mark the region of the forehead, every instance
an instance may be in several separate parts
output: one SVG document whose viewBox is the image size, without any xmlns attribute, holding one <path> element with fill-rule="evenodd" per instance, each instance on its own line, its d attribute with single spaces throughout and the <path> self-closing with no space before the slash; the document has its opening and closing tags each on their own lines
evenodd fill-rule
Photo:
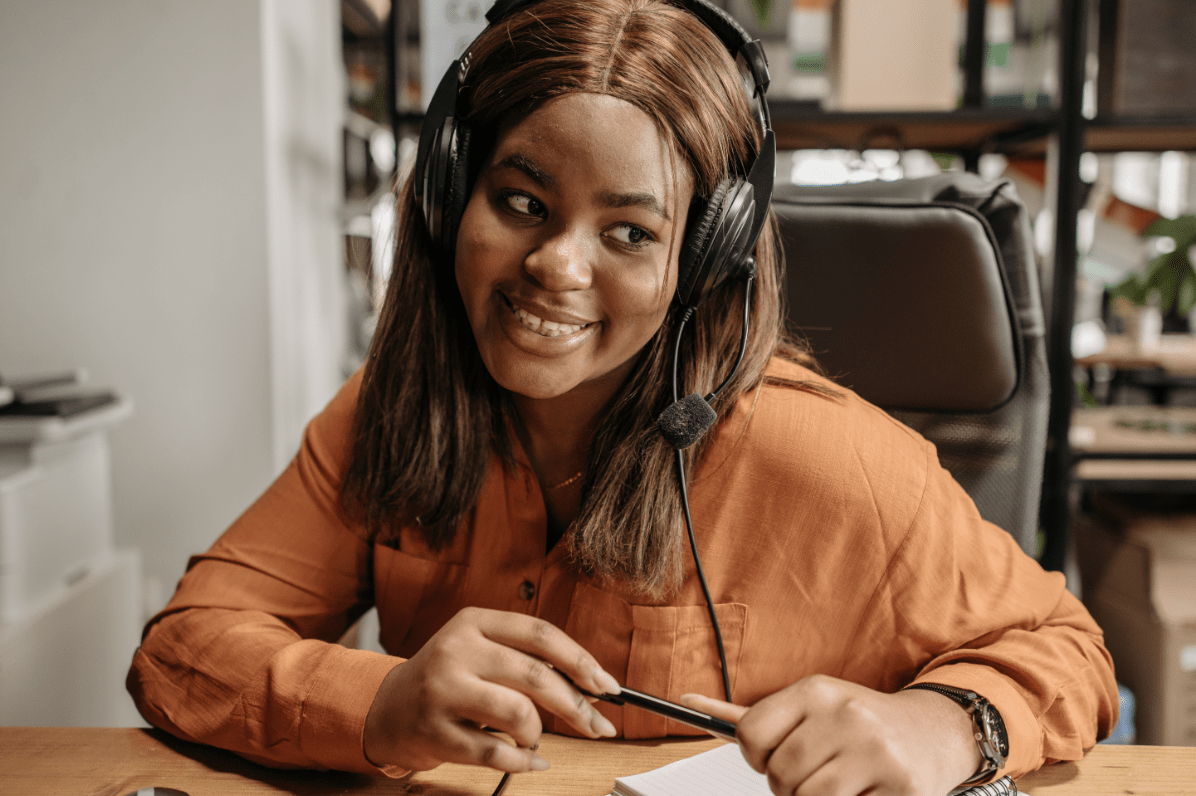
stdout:
<svg viewBox="0 0 1196 796">
<path fill-rule="evenodd" d="M 687 164 L 673 149 L 652 118 L 642 110 L 625 101 L 611 96 L 589 93 L 574 93 L 551 99 L 530 113 L 502 125 L 487 167 L 518 167 L 546 187 L 555 188 L 560 180 L 585 180 L 584 185 L 596 192 L 650 192 L 669 206 L 677 200 L 688 203 L 692 182 Z"/>
</svg>

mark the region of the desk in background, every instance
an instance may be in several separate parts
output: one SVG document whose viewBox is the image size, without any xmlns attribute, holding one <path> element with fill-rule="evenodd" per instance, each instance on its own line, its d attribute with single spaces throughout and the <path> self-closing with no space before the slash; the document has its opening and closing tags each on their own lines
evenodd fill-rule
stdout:
<svg viewBox="0 0 1196 796">
<path fill-rule="evenodd" d="M 1089 389 L 1095 392 L 1096 370 L 1102 366 L 1111 370 L 1107 403 L 1114 403 L 1123 387 L 1141 388 L 1151 394 L 1154 405 L 1167 405 L 1172 389 L 1196 389 L 1196 334 L 1163 334 L 1157 348 L 1143 352 L 1126 336 L 1112 335 L 1107 338 L 1104 350 L 1099 353 L 1076 359 L 1074 363 L 1087 371 Z"/>
<path fill-rule="evenodd" d="M 1108 335 L 1103 352 L 1076 359 L 1076 364 L 1087 368 L 1102 364 L 1117 369 L 1162 368 L 1178 376 L 1196 376 L 1196 334 L 1163 334 L 1157 347 L 1148 351 L 1139 350 L 1127 335 Z"/>
<path fill-rule="evenodd" d="M 1076 410 L 1072 415 L 1070 442 L 1075 461 L 1074 478 L 1084 488 L 1104 491 L 1150 493 L 1196 492 L 1196 408 L 1123 405 Z"/>
<path fill-rule="evenodd" d="M 153 785 L 180 788 L 192 796 L 263 796 L 283 793 L 298 796 L 373 796 L 377 794 L 435 796 L 489 796 L 501 775 L 486 769 L 447 765 L 405 781 L 332 772 L 284 771 L 259 767 L 227 752 L 179 741 L 159 731 L 121 728 L 0 728 L 0 733 L 0 793 L 4 796 L 59 796 L 66 794 L 121 796 Z M 1067 796 L 1132 793 L 1136 796 L 1186 796 L 1192 793 L 1196 769 L 1196 748 L 1170 747 L 1097 746 L 1080 762 L 1057 764 L 1022 778 L 1019 789 L 1034 796 Z M 650 770 L 722 744 L 714 739 L 650 741 L 594 741 L 545 735 L 539 751 L 554 765 L 550 771 L 513 776 L 507 791 L 510 796 L 605 796 L 618 776 Z"/>
</svg>

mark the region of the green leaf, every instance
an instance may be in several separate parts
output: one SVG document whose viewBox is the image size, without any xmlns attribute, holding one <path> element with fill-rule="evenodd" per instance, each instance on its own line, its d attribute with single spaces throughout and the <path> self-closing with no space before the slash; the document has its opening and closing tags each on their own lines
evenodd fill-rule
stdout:
<svg viewBox="0 0 1196 796">
<path fill-rule="evenodd" d="M 1171 253 L 1160 255 L 1151 260 L 1147 265 L 1145 273 L 1145 277 L 1148 282 L 1158 278 L 1160 274 L 1168 270 L 1171 267 L 1170 260 Z"/>
<path fill-rule="evenodd" d="M 1151 285 L 1159 294 L 1159 308 L 1162 313 L 1166 314 L 1174 304 L 1176 299 L 1182 274 L 1168 258 L 1163 262 L 1162 267 L 1155 270 L 1150 281 Z"/>
<path fill-rule="evenodd" d="M 1179 287 L 1178 296 L 1178 305 L 1177 310 L 1180 315 L 1187 316 L 1196 306 L 1196 273 L 1190 268 L 1184 273 Z"/>
<path fill-rule="evenodd" d="M 1121 297 L 1138 306 L 1146 304 L 1147 284 L 1142 275 L 1130 272 L 1122 282 L 1110 288 L 1111 295 L 1115 297 Z"/>
<path fill-rule="evenodd" d="M 1142 233 L 1144 237 L 1170 237 L 1176 241 L 1178 251 L 1184 251 L 1196 242 L 1196 215 L 1184 215 L 1174 219 L 1160 218 L 1151 223 Z"/>
<path fill-rule="evenodd" d="M 756 19 L 762 26 L 769 27 L 771 23 L 771 14 L 772 0 L 752 0 L 752 4 Z"/>
</svg>

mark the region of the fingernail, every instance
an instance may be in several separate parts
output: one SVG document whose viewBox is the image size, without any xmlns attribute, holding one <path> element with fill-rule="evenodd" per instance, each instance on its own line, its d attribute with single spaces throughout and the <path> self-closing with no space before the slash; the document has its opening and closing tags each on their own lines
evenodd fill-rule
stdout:
<svg viewBox="0 0 1196 796">
<path fill-rule="evenodd" d="M 599 669 L 598 673 L 594 677 L 596 684 L 601 688 L 601 693 L 610 694 L 620 694 L 621 688 L 617 681 L 609 674 L 603 670 Z"/>
<path fill-rule="evenodd" d="M 531 769 L 535 771 L 544 771 L 550 769 L 550 763 L 543 757 L 537 754 L 533 754 L 531 761 Z"/>
<path fill-rule="evenodd" d="M 616 737 L 617 731 L 613 724 L 606 718 L 599 713 L 595 712 L 592 719 L 591 724 L 592 729 L 599 735 L 603 737 Z"/>
</svg>

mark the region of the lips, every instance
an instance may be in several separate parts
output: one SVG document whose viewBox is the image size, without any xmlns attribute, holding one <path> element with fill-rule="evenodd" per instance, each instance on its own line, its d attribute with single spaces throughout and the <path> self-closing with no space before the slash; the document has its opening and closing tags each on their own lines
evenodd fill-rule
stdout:
<svg viewBox="0 0 1196 796">
<path fill-rule="evenodd" d="M 571 335 L 591 326 L 593 322 L 582 324 L 572 324 L 547 320 L 533 314 L 522 308 L 516 306 L 504 296 L 505 303 L 519 321 L 522 326 L 532 332 L 541 336 L 551 338 Z"/>
</svg>

